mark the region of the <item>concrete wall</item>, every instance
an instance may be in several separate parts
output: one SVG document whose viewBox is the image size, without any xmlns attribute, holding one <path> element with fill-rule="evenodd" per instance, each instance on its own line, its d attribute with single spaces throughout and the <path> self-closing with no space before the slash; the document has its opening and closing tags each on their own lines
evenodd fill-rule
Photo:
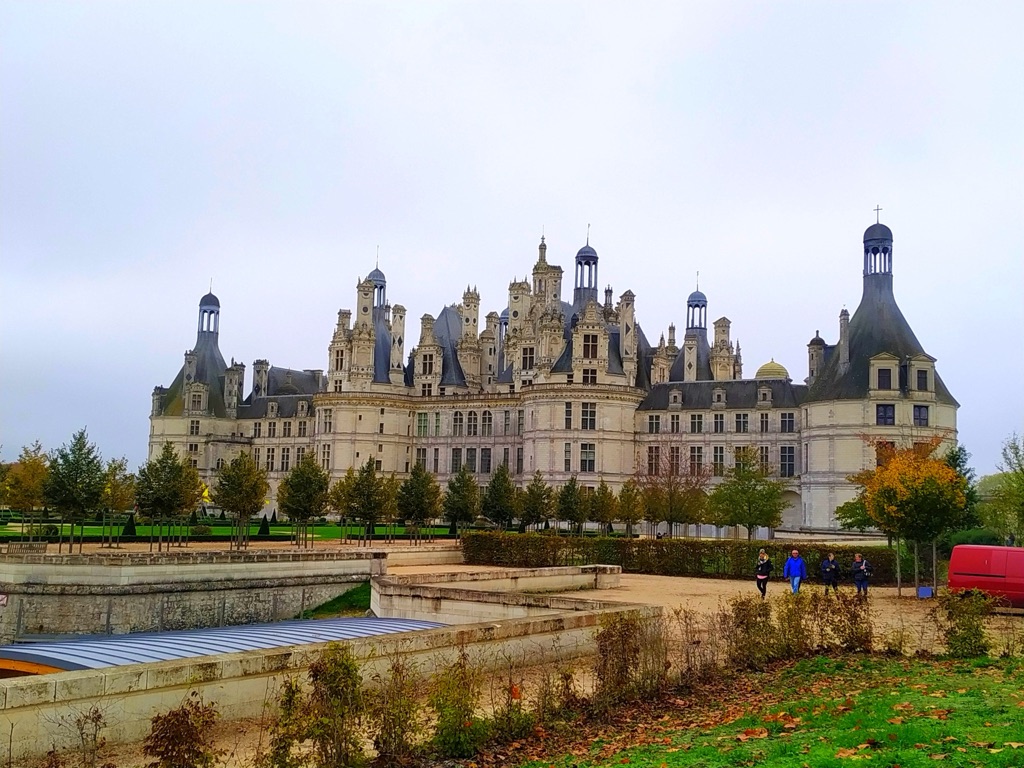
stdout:
<svg viewBox="0 0 1024 768">
<path fill-rule="evenodd" d="M 216 705 L 224 720 L 260 717 L 272 703 L 283 679 L 304 674 L 306 666 L 325 645 L 312 645 L 86 671 L 0 680 L 0 731 L 10 738 L 13 760 L 42 755 L 53 746 L 67 749 L 78 742 L 71 720 L 97 705 L 109 725 L 103 734 L 110 744 L 141 740 L 149 731 L 152 716 L 176 707 L 194 691 Z M 474 664 L 498 669 L 511 659 L 534 665 L 592 654 L 602 618 L 617 614 L 659 616 L 660 607 L 623 605 L 579 599 L 538 595 L 523 595 L 525 606 L 544 614 L 351 641 L 350 646 L 360 662 L 364 680 L 387 669 L 391 657 L 402 654 L 426 674 L 452 661 L 463 646 Z M 442 603 L 466 606 L 475 600 L 481 613 L 507 606 L 496 593 L 405 583 L 388 585 L 402 596 L 414 589 L 439 592 Z"/>
<path fill-rule="evenodd" d="M 386 573 L 386 554 L 376 550 L 315 552 L 194 553 L 166 555 L 7 556 L 0 558 L 0 594 L 6 595 L 6 605 L 0 605 L 0 642 L 9 642 L 26 634 L 121 633 L 257 623 L 289 618 L 345 592 L 374 575 Z"/>
</svg>

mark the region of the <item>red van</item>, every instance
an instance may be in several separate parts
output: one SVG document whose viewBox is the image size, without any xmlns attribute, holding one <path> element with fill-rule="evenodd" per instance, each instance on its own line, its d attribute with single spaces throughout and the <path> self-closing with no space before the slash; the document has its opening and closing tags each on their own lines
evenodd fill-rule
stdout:
<svg viewBox="0 0 1024 768">
<path fill-rule="evenodd" d="M 1024 548 L 980 545 L 957 545 L 952 550 L 948 575 L 948 588 L 952 590 L 977 589 L 1002 598 L 1014 607 L 1024 608 Z"/>
</svg>

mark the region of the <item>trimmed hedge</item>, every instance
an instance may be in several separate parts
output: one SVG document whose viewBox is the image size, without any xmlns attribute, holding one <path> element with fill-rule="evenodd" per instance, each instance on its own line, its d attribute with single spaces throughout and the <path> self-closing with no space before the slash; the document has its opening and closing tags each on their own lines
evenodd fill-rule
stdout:
<svg viewBox="0 0 1024 768">
<path fill-rule="evenodd" d="M 844 579 L 850 582 L 849 567 L 856 552 L 861 552 L 872 566 L 872 583 L 879 585 L 895 584 L 896 550 L 884 546 L 856 547 L 805 541 L 788 542 L 783 540 L 763 541 L 708 539 L 627 539 L 606 537 L 592 538 L 570 537 L 531 533 L 472 532 L 463 535 L 463 553 L 466 564 L 517 567 L 545 567 L 598 564 L 620 565 L 624 572 L 668 576 L 752 579 L 759 550 L 765 547 L 774 562 L 773 579 L 781 578 L 784 563 L 793 547 L 798 548 L 807 566 L 809 583 L 820 581 L 820 564 L 828 552 L 833 552 L 840 564 Z M 912 574 L 903 563 L 904 582 Z"/>
</svg>

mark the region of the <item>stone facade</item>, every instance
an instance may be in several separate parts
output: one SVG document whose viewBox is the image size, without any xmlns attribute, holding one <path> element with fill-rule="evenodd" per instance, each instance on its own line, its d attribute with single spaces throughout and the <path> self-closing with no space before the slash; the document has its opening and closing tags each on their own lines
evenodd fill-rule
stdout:
<svg viewBox="0 0 1024 768">
<path fill-rule="evenodd" d="M 808 376 L 797 384 L 780 364 L 767 362 L 750 378 L 743 378 L 742 352 L 727 316 L 714 321 L 708 339 L 708 298 L 697 289 L 686 301 L 686 326 L 680 348 L 673 325 L 652 345 L 637 321 L 636 296 L 628 289 L 614 302 L 611 286 L 598 298 L 598 254 L 588 243 L 576 255 L 572 303 L 562 301 L 562 268 L 549 263 L 543 237 L 530 278 L 510 282 L 506 309 L 481 317 L 481 299 L 476 289 L 467 285 L 460 302 L 421 317 L 417 343 L 406 353 L 406 309 L 388 302 L 386 278 L 378 268 L 356 284 L 355 310 L 341 309 L 328 341 L 327 369 L 286 369 L 255 360 L 250 393 L 243 398 L 244 365 L 225 362 L 219 350 L 219 301 L 211 293 L 201 299 L 198 339 L 172 384 L 153 391 L 149 453 L 153 457 L 167 440 L 192 461 L 208 484 L 215 482 L 216 470 L 240 451 L 248 451 L 268 470 L 272 488 L 268 507 L 276 507 L 276 485 L 304 454 L 311 451 L 336 478 L 372 459 L 380 471 L 403 476 L 419 461 L 443 483 L 464 464 L 483 482 L 503 462 L 522 485 L 538 469 L 556 486 L 575 475 L 585 487 L 605 480 L 616 489 L 637 472 L 686 471 L 692 465 L 710 466 L 718 478 L 734 463 L 737 448 L 757 448 L 764 462 L 791 482 L 784 528 L 822 531 L 835 527 L 834 508 L 855 495 L 846 476 L 874 464 L 874 451 L 865 438 L 910 443 L 936 437 L 955 442 L 957 404 L 896 305 L 892 287 L 892 232 L 878 223 L 865 231 L 863 300 L 853 318 L 843 309 L 836 344 L 827 344 L 817 333 L 808 345 Z"/>
</svg>

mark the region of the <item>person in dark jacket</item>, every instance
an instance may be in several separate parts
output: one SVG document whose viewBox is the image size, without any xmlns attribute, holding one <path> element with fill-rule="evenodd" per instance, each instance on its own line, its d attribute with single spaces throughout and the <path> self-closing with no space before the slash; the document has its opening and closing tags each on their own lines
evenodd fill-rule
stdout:
<svg viewBox="0 0 1024 768">
<path fill-rule="evenodd" d="M 757 587 L 763 600 L 766 596 L 766 587 L 773 565 L 765 549 L 760 549 L 755 571 Z"/>
<path fill-rule="evenodd" d="M 820 567 L 826 595 L 828 594 L 829 587 L 831 586 L 835 594 L 838 594 L 839 564 L 836 560 L 834 553 L 829 552 L 826 557 L 822 562 Z"/>
<path fill-rule="evenodd" d="M 784 565 L 783 577 L 790 579 L 792 593 L 796 595 L 799 591 L 801 582 L 807 578 L 807 570 L 804 560 L 801 558 L 797 549 L 793 549 L 790 556 Z"/>
<path fill-rule="evenodd" d="M 852 567 L 853 578 L 856 589 L 857 596 L 866 599 L 868 594 L 868 581 L 871 574 L 871 566 L 861 553 L 856 553 Z"/>
</svg>

